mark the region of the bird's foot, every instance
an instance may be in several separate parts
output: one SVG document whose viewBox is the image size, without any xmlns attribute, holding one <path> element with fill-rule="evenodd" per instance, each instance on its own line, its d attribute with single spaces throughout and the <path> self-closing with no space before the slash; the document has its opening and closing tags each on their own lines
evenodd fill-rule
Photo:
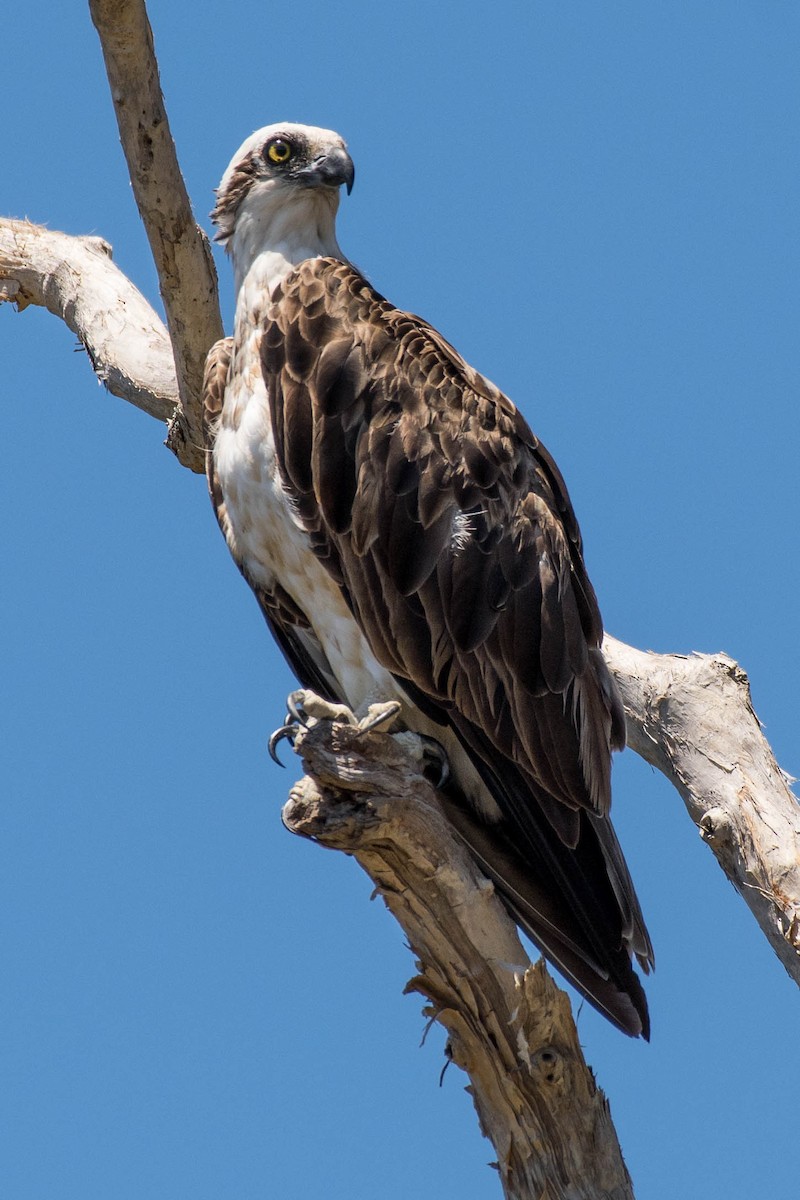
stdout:
<svg viewBox="0 0 800 1200">
<path fill-rule="evenodd" d="M 351 709 L 347 705 L 330 702 L 309 689 L 298 689 L 289 694 L 287 701 L 288 719 L 306 728 L 312 723 L 324 719 L 356 725 L 356 719 Z"/>
<path fill-rule="evenodd" d="M 363 734 L 391 726 L 401 709 L 401 703 L 396 700 L 383 701 L 370 704 L 363 715 L 359 715 L 346 705 L 331 702 L 307 689 L 298 689 L 290 694 L 287 701 L 287 707 L 291 718 L 307 727 L 311 721 L 328 720 L 348 724 Z"/>
<path fill-rule="evenodd" d="M 269 755 L 278 765 L 283 766 L 277 754 L 277 747 L 284 738 L 294 744 L 300 729 L 306 729 L 320 720 L 330 720 L 350 725 L 361 734 L 389 728 L 400 712 L 401 704 L 395 700 L 373 703 L 368 706 L 364 715 L 360 717 L 346 705 L 330 702 L 308 689 L 297 689 L 287 697 L 287 715 L 285 723 L 271 734 L 268 745 Z"/>
<path fill-rule="evenodd" d="M 392 700 L 373 703 L 369 705 L 364 716 L 357 720 L 357 726 L 360 733 L 367 733 L 381 730 L 388 732 L 401 710 L 400 701 Z"/>
</svg>

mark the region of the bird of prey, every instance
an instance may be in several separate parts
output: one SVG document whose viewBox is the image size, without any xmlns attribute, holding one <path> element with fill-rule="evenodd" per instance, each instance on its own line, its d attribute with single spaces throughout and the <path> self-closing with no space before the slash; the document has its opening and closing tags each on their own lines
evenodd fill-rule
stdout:
<svg viewBox="0 0 800 1200">
<path fill-rule="evenodd" d="M 477 371 L 426 321 L 392 306 L 341 253 L 334 229 L 341 185 L 351 190 L 355 171 L 343 139 L 332 131 L 285 122 L 260 129 L 242 144 L 222 177 L 212 218 L 236 273 L 235 333 L 214 346 L 207 362 L 205 393 L 209 486 L 219 524 L 280 648 L 305 690 L 360 713 L 377 700 L 398 700 L 403 725 L 442 746 L 451 772 L 441 792 L 445 810 L 520 927 L 588 1000 L 628 1035 L 649 1035 L 647 1004 L 632 958 L 647 972 L 653 960 L 651 943 L 609 814 L 611 750 L 624 744 L 624 717 L 618 693 L 601 654 L 602 625 L 595 595 L 586 573 L 578 524 L 559 469 L 511 401 Z"/>
</svg>

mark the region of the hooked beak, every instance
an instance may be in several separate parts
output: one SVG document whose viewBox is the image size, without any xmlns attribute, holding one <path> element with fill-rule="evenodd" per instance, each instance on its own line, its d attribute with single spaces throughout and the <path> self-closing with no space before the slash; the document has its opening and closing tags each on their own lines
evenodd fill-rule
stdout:
<svg viewBox="0 0 800 1200">
<path fill-rule="evenodd" d="M 352 160 L 346 150 L 337 147 L 320 157 L 296 176 L 300 181 L 311 187 L 321 186 L 330 187 L 338 187 L 344 184 L 349 195 L 352 190 L 355 174 L 355 169 Z"/>
</svg>

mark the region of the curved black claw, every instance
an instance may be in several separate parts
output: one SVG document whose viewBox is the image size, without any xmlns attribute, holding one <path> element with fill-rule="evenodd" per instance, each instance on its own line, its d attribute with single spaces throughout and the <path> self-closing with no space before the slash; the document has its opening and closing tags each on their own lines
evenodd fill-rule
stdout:
<svg viewBox="0 0 800 1200">
<path fill-rule="evenodd" d="M 276 729 L 270 736 L 268 744 L 268 751 L 270 756 L 275 763 L 281 767 L 285 767 L 285 765 L 280 759 L 277 753 L 277 745 L 284 739 L 289 740 L 292 744 L 297 733 L 298 725 L 298 721 L 293 721 Z"/>
<path fill-rule="evenodd" d="M 289 694 L 287 701 L 288 716 L 287 719 L 304 727 L 308 727 L 308 715 L 303 707 L 302 700 L 304 694 L 302 690 L 296 690 Z"/>
<path fill-rule="evenodd" d="M 423 735 L 419 735 L 423 750 L 423 773 L 426 779 L 438 790 L 444 787 L 449 781 L 451 775 L 449 760 L 445 751 L 441 744 L 434 739 Z"/>
</svg>

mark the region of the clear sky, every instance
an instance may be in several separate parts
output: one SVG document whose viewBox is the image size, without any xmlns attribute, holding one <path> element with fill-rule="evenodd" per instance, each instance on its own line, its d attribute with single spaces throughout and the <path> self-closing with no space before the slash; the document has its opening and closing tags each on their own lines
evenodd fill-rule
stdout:
<svg viewBox="0 0 800 1200">
<path fill-rule="evenodd" d="M 0 1195 L 9 1200 L 205 1200 L 498 1197 L 500 1188 L 457 1069 L 438 1086 L 444 1036 L 424 1033 L 420 999 L 401 995 L 414 967 L 400 933 L 354 863 L 285 834 L 278 816 L 295 768 L 280 773 L 265 753 L 292 682 L 220 538 L 203 489 L 161 446 L 161 427 L 99 388 L 69 332 L 45 312 L 0 309 L 4 443 L 0 915 Z M 667 651 L 728 651 L 750 672 L 755 706 L 784 768 L 798 775 L 798 428 L 800 9 L 794 0 L 464 3 L 212 4 L 157 0 L 150 7 L 172 128 L 195 208 L 207 229 L 213 189 L 236 146 L 257 126 L 287 118 L 337 128 L 350 142 L 358 179 L 339 221 L 342 247 L 395 303 L 423 314 L 519 404 L 567 476 L 608 630 L 633 645 Z M 587 1055 L 608 1095 L 640 1200 L 793 1200 L 797 1195 L 798 995 L 667 784 L 630 753 L 615 765 L 615 819 L 656 944 L 657 972 L 649 982 L 653 1043 L 630 1042 L 584 1006 L 578 1024 Z M 82 5 L 44 0 L 4 12 L 0 211 L 110 240 L 119 264 L 157 305 L 156 280 L 128 184 L 96 36 Z M 228 263 L 218 257 L 227 324 L 232 303 Z"/>
</svg>

